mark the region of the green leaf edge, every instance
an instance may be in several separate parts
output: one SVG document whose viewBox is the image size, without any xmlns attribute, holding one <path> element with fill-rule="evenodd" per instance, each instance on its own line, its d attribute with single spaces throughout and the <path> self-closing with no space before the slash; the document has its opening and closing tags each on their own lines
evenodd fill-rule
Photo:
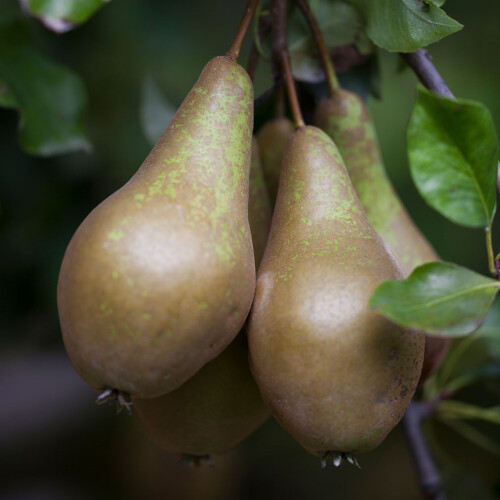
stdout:
<svg viewBox="0 0 500 500">
<path fill-rule="evenodd" d="M 372 294 L 369 301 L 369 306 L 377 312 L 388 319 L 404 328 L 421 331 L 421 329 L 402 322 L 389 312 L 383 310 L 381 305 L 377 304 L 377 295 L 381 289 L 389 283 L 398 283 L 409 280 L 416 272 L 425 268 L 444 264 L 456 268 L 461 268 L 471 273 L 477 274 L 486 280 L 491 280 L 491 286 L 497 289 L 497 291 L 490 300 L 486 311 L 482 317 L 480 317 L 474 329 L 464 333 L 447 334 L 445 330 L 439 331 L 424 331 L 427 335 L 438 337 L 453 338 L 468 337 L 479 329 L 494 301 L 500 287 L 500 282 L 491 278 L 481 275 L 469 269 L 450 262 L 437 261 L 425 263 L 415 268 L 413 272 L 404 280 L 389 280 L 379 284 Z M 479 288 L 487 287 L 489 285 L 484 285 Z"/>
</svg>

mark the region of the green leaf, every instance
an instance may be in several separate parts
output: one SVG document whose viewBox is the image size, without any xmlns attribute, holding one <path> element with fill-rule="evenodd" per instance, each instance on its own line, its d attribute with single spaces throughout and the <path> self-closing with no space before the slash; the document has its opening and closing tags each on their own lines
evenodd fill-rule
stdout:
<svg viewBox="0 0 500 500">
<path fill-rule="evenodd" d="M 484 408 L 471 404 L 460 401 L 450 400 L 445 400 L 440 403 L 436 410 L 439 417 L 443 419 L 477 419 L 500 425 L 500 405 L 488 408 Z"/>
<path fill-rule="evenodd" d="M 64 33 L 74 28 L 87 20 L 99 10 L 99 9 L 110 0 L 20 0 L 21 5 L 26 12 L 40 21 L 44 26 L 53 31 L 59 33 Z"/>
<path fill-rule="evenodd" d="M 437 1 L 433 2 L 418 0 L 349 0 L 358 10 L 365 19 L 367 34 L 376 45 L 388 51 L 395 52 L 411 52 L 428 45 L 462 29 L 462 25 L 453 19 L 447 16 L 445 12 L 439 8 Z"/>
<path fill-rule="evenodd" d="M 431 262 L 416 268 L 406 280 L 384 282 L 376 289 L 370 300 L 370 306 L 391 320 L 403 326 L 438 336 L 451 337 L 464 336 L 474 331 L 480 326 L 490 307 L 500 286 L 500 282 L 483 276 L 455 264 L 443 262 Z"/>
<path fill-rule="evenodd" d="M 366 35 L 362 21 L 355 8 L 343 1 L 317 0 L 309 4 L 318 22 L 326 44 L 329 49 L 342 46 L 355 44 L 362 53 L 371 53 L 374 49 Z M 296 79 L 312 83 L 322 82 L 325 78 L 313 37 L 310 30 L 299 9 L 295 8 L 288 23 L 287 28 L 289 50 L 293 72 Z"/>
<path fill-rule="evenodd" d="M 440 97 L 420 87 L 418 91 L 418 97 L 412 112 L 407 132 L 408 150 L 411 174 L 418 190 L 427 203 L 453 222 L 468 227 L 489 227 L 496 208 L 496 183 L 498 160 L 498 146 L 496 133 L 492 118 L 487 108 L 480 103 L 463 100 L 456 101 Z"/>
<path fill-rule="evenodd" d="M 20 144 L 26 152 L 36 155 L 47 156 L 79 150 L 90 150 L 90 145 L 85 136 L 83 125 L 83 116 L 86 103 L 86 92 L 80 79 L 70 70 L 47 59 L 36 50 L 29 38 L 25 25 L 17 21 L 0 22 L 0 78 L 3 88 L 7 88 L 7 98 L 0 100 L 0 105 L 14 107 L 20 111 L 19 136 Z"/>
<path fill-rule="evenodd" d="M 166 99 L 152 78 L 148 77 L 144 79 L 142 86 L 140 109 L 140 119 L 142 128 L 145 135 L 151 145 L 155 145 L 176 112 L 176 108 Z"/>
</svg>

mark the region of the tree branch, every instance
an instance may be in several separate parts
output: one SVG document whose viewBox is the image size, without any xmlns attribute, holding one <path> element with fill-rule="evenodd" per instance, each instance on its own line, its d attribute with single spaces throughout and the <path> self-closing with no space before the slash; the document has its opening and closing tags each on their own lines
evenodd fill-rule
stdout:
<svg viewBox="0 0 500 500">
<path fill-rule="evenodd" d="M 419 49 L 412 53 L 401 53 L 402 57 L 412 69 L 423 85 L 429 90 L 440 96 L 455 99 L 455 97 L 448 87 L 443 79 L 431 61 L 431 56 L 423 49 Z"/>
<path fill-rule="evenodd" d="M 431 56 L 423 49 L 419 49 L 412 53 L 400 53 L 402 57 L 412 69 L 422 84 L 429 90 L 440 96 L 452 99 L 455 99 L 455 97 L 448 87 L 443 79 L 431 61 Z M 500 163 L 499 161 L 497 173 L 497 192 L 500 193 Z"/>
<path fill-rule="evenodd" d="M 410 449 L 417 473 L 421 490 L 427 500 L 447 500 L 443 491 L 439 473 L 428 448 L 425 436 L 422 429 L 422 421 L 429 415 L 432 410 L 432 406 L 427 402 L 413 402 L 409 405 L 403 418 L 403 429 Z"/>
</svg>

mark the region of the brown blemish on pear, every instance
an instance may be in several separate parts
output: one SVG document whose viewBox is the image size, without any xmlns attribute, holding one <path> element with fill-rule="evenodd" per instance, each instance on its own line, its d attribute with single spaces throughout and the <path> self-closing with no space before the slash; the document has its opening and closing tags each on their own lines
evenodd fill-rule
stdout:
<svg viewBox="0 0 500 500">
<path fill-rule="evenodd" d="M 438 256 L 427 240 L 415 225 L 395 191 L 386 173 L 372 120 L 367 108 L 361 98 L 356 94 L 340 88 L 331 96 L 321 101 L 317 107 L 314 119 L 315 125 L 321 128 L 334 140 L 344 160 L 354 187 L 366 212 L 369 221 L 384 240 L 400 263 L 406 275 L 411 274 L 415 267 L 430 261 L 439 260 Z M 425 353 L 421 379 L 421 384 L 438 368 L 449 347 L 449 339 L 427 336 Z"/>
<path fill-rule="evenodd" d="M 253 298 L 255 279 L 254 258 L 248 222 L 248 179 L 253 118 L 253 89 L 247 73 L 228 57 L 217 57 L 209 62 L 155 147 L 129 182 L 99 205 L 79 227 L 68 247 L 61 268 L 58 286 L 58 307 L 64 342 L 69 356 L 80 375 L 99 392 L 108 387 L 139 397 L 154 397 L 176 389 L 225 348 L 235 337 L 243 325 Z"/>
<path fill-rule="evenodd" d="M 246 335 L 243 330 L 232 343 L 218 356 L 207 364 L 189 380 L 176 390 L 157 398 L 143 399 L 134 399 L 134 408 L 152 440 L 165 449 L 199 456 L 223 453 L 234 447 L 261 424 L 269 415 L 249 368 Z M 261 167 L 257 142 L 255 137 L 252 142 L 252 156 L 249 186 L 249 219 L 257 267 L 264 251 L 269 231 L 271 215 L 270 205 Z"/>
<path fill-rule="evenodd" d="M 265 401 L 278 422 L 310 452 L 322 456 L 327 452 L 352 453 L 367 451 L 376 447 L 401 418 L 416 388 L 421 369 L 424 346 L 424 336 L 406 331 L 371 310 L 368 304 L 370 295 L 382 281 L 403 277 L 400 268 L 369 223 L 349 179 L 338 150 L 329 137 L 316 127 L 301 127 L 288 141 L 282 165 L 282 174 L 268 244 L 258 274 L 256 294 L 250 317 L 248 335 L 252 371 Z"/>
</svg>

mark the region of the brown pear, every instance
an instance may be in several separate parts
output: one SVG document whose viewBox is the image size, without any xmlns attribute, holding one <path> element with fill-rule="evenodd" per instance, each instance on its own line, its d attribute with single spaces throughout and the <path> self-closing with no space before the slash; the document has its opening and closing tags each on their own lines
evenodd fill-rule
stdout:
<svg viewBox="0 0 500 500">
<path fill-rule="evenodd" d="M 402 272 L 398 264 L 370 224 L 353 188 L 338 150 L 330 138 L 317 127 L 305 126 L 298 129 L 289 140 L 284 154 L 280 184 L 267 247 L 258 273 L 256 293 L 249 321 L 248 338 L 252 371 L 266 403 L 277 420 L 307 450 L 320 456 L 364 452 L 375 448 L 400 420 L 416 389 L 421 370 L 424 347 L 423 335 L 406 331 L 370 309 L 368 301 L 373 291 L 383 281 L 402 278 Z"/>
<path fill-rule="evenodd" d="M 58 304 L 61 327 L 67 352 L 79 374 L 98 391 L 110 388 L 139 397 L 154 397 L 176 389 L 227 347 L 241 329 L 251 305 L 255 282 L 255 266 L 248 220 L 248 181 L 253 120 L 253 88 L 247 73 L 229 57 L 216 57 L 209 62 L 152 151 L 129 182 L 95 208 L 79 227 L 68 246 L 61 268 L 58 286 Z"/>
<path fill-rule="evenodd" d="M 243 330 L 232 343 L 217 357 L 205 365 L 202 369 L 183 385 L 174 391 L 157 398 L 143 399 L 134 399 L 134 408 L 152 440 L 167 450 L 200 456 L 223 453 L 234 447 L 261 424 L 269 415 L 249 368 L 246 335 Z M 261 167 L 257 142 L 254 137 L 252 144 L 252 158 L 249 187 L 249 218 L 256 263 L 258 265 L 263 254 L 269 232 L 271 213 L 269 201 Z"/>
<path fill-rule="evenodd" d="M 271 202 L 271 206 L 274 206 L 278 189 L 282 159 L 284 150 L 288 139 L 295 130 L 293 122 L 289 119 L 285 117 L 279 117 L 266 122 L 259 130 L 257 135 L 264 174 Z"/>
<path fill-rule="evenodd" d="M 339 88 L 329 97 L 324 99 L 318 104 L 313 122 L 328 134 L 336 144 L 342 156 L 354 187 L 365 210 L 369 221 L 384 240 L 400 263 L 406 275 L 411 274 L 415 267 L 427 262 L 439 259 L 435 251 L 414 223 L 395 191 L 385 171 L 374 126 L 368 111 L 362 99 L 355 93 Z M 424 360 L 421 378 L 421 384 L 437 369 L 446 353 L 449 346 L 449 339 L 427 336 Z"/>
</svg>

